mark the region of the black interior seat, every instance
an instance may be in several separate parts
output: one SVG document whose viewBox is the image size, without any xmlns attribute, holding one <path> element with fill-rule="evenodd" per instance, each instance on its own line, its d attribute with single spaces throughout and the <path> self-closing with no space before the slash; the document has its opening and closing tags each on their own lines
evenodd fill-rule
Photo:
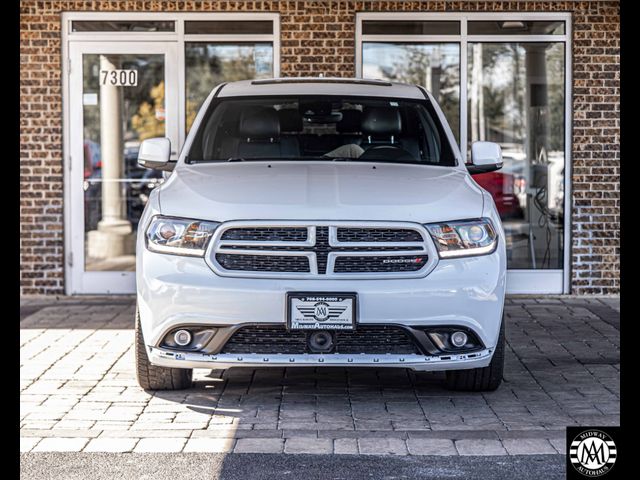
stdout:
<svg viewBox="0 0 640 480">
<path fill-rule="evenodd" d="M 420 160 L 420 154 L 417 142 L 409 136 L 403 136 L 403 126 L 401 114 L 399 109 L 395 107 L 367 107 L 363 110 L 362 123 L 362 134 L 363 134 L 361 146 L 365 151 L 364 157 L 369 158 L 389 156 L 392 152 L 389 150 L 394 148 L 400 150 L 391 156 L 395 158 L 408 158 L 414 160 Z M 373 153 L 366 153 L 374 149 L 385 149 L 374 155 Z"/>
<path fill-rule="evenodd" d="M 399 145 L 399 137 L 402 131 L 402 127 L 401 116 L 398 108 L 392 107 L 367 107 L 363 110 L 361 126 L 363 136 L 361 145 L 365 150 L 377 146 Z"/>
<path fill-rule="evenodd" d="M 415 161 L 421 158 L 419 147 L 414 138 L 404 132 L 400 110 L 396 107 L 368 107 L 363 110 L 362 117 L 362 132 L 363 136 L 361 147 L 365 150 L 360 159 L 375 160 Z"/>
<path fill-rule="evenodd" d="M 302 152 L 300 138 L 300 134 L 303 130 L 303 119 L 298 109 L 286 108 L 288 109 L 281 109 L 277 111 L 280 127 L 280 142 L 288 147 L 287 148 L 295 152 L 295 156 L 300 156 Z"/>
<path fill-rule="evenodd" d="M 252 107 L 242 111 L 239 119 L 238 132 L 239 138 L 236 155 L 229 155 L 241 158 L 269 158 L 298 157 L 300 153 L 297 141 L 292 141 L 291 137 L 281 137 L 280 124 L 280 119 L 275 109 L 263 107 Z"/>
</svg>

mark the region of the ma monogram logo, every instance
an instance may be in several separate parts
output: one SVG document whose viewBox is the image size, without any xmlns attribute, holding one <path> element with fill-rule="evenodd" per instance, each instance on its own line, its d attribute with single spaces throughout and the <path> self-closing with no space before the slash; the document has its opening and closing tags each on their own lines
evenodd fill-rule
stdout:
<svg viewBox="0 0 640 480">
<path fill-rule="evenodd" d="M 594 429 L 583 431 L 575 437 L 571 443 L 569 453 L 572 466 L 582 475 L 593 478 L 601 476 L 607 473 L 614 465 L 616 460 L 617 454 L 616 446 L 612 438 L 607 433 Z"/>
</svg>

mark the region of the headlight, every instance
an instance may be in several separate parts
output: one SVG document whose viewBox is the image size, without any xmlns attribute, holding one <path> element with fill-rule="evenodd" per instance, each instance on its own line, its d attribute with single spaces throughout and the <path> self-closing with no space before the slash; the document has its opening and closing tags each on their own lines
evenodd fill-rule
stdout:
<svg viewBox="0 0 640 480">
<path fill-rule="evenodd" d="M 448 222 L 425 225 L 432 237 L 438 249 L 441 258 L 447 258 L 480 255 L 491 253 L 495 250 L 497 243 L 497 233 L 491 222 L 487 217 L 482 219 Z"/>
<path fill-rule="evenodd" d="M 203 256 L 208 243 L 219 223 L 213 222 L 157 216 L 151 221 L 146 233 L 147 243 L 147 248 L 152 251 L 156 252 L 190 256 Z"/>
</svg>

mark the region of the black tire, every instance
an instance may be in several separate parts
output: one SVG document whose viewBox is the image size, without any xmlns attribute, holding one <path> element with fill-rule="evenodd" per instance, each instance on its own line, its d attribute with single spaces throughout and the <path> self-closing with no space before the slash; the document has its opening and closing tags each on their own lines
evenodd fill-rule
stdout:
<svg viewBox="0 0 640 480">
<path fill-rule="evenodd" d="M 503 318 L 501 324 L 500 331 L 496 348 L 491 361 L 487 367 L 472 369 L 446 371 L 446 385 L 448 389 L 458 391 L 472 391 L 476 392 L 496 390 L 500 385 L 503 379 L 505 348 L 505 322 Z"/>
<path fill-rule="evenodd" d="M 179 390 L 189 388 L 192 384 L 193 369 L 170 368 L 153 365 L 149 361 L 140 325 L 140 319 L 138 310 L 136 308 L 135 329 L 135 347 L 136 377 L 139 385 L 145 390 Z"/>
</svg>

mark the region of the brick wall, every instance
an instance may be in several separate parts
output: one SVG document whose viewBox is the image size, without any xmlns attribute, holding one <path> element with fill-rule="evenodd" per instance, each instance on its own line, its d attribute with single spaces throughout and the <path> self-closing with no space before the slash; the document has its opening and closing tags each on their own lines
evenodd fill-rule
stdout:
<svg viewBox="0 0 640 480">
<path fill-rule="evenodd" d="M 619 292 L 619 177 L 620 173 L 619 122 L 619 4 L 613 1 L 299 1 L 21 1 L 21 144 L 20 153 L 21 175 L 21 290 L 23 294 L 64 294 L 62 123 L 60 11 L 276 11 L 281 13 L 281 75 L 318 75 L 354 76 L 355 72 L 354 42 L 355 32 L 355 11 L 573 11 L 573 163 L 572 292 L 580 294 L 609 294 Z"/>
</svg>

